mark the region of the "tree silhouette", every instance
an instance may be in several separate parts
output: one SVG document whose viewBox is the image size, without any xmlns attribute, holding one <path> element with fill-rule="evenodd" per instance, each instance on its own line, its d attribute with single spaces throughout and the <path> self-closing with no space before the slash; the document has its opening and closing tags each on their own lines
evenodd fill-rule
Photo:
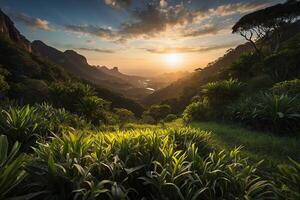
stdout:
<svg viewBox="0 0 300 200">
<path fill-rule="evenodd" d="M 264 43 L 271 40 L 274 40 L 275 44 L 273 51 L 275 52 L 278 50 L 279 46 L 280 39 L 282 35 L 283 27 L 288 24 L 294 23 L 299 20 L 300 12 L 300 0 L 290 0 L 282 4 L 277 4 L 273 6 L 253 12 L 244 16 L 233 26 L 232 31 L 234 33 L 239 33 L 248 41 L 252 44 L 256 52 L 260 55 L 261 47 L 258 47 L 257 42 Z"/>
</svg>

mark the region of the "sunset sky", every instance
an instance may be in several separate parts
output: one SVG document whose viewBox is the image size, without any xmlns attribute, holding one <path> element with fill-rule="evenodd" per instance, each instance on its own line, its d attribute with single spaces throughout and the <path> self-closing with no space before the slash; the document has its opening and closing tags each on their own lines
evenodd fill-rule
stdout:
<svg viewBox="0 0 300 200">
<path fill-rule="evenodd" d="M 61 50 L 72 49 L 87 57 L 89 63 L 93 65 L 105 65 L 109 67 L 119 67 L 120 71 L 128 74 L 153 75 L 170 71 L 186 70 L 191 71 L 196 68 L 206 66 L 210 62 L 223 55 L 226 50 L 237 45 L 245 42 L 240 36 L 231 34 L 231 27 L 243 14 L 285 1 L 279 0 L 153 0 L 52 0 L 47 1 L 39 0 L 0 0 L 0 8 L 12 18 L 20 32 L 30 40 L 42 40 L 47 44 Z"/>
</svg>

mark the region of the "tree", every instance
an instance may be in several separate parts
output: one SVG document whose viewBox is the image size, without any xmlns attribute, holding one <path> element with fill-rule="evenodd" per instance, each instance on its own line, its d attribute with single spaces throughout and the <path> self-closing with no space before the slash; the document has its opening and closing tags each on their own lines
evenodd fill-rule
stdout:
<svg viewBox="0 0 300 200">
<path fill-rule="evenodd" d="M 126 123 L 134 121 L 135 117 L 134 113 L 132 111 L 122 108 L 116 108 L 114 109 L 116 116 L 117 114 L 121 127 Z"/>
<path fill-rule="evenodd" d="M 9 90 L 9 86 L 7 82 L 5 81 L 5 77 L 0 74 L 0 99 L 1 99 L 6 96 L 7 91 Z"/>
<path fill-rule="evenodd" d="M 288 24 L 294 23 L 294 22 L 298 21 L 300 13 L 300 2 L 297 0 L 290 0 L 283 4 L 279 4 L 260 10 L 254 12 L 246 15 L 243 17 L 233 26 L 232 31 L 234 33 L 238 33 L 242 36 L 253 45 L 254 49 L 259 55 L 261 50 L 257 45 L 256 42 L 263 42 L 270 41 L 271 38 L 275 38 L 274 42 L 275 46 L 273 50 L 275 53 L 279 47 L 279 43 L 282 35 L 283 27 Z"/>
<path fill-rule="evenodd" d="M 165 104 L 163 105 L 153 105 L 146 111 L 145 111 L 143 115 L 150 116 L 157 122 L 158 122 L 162 120 L 169 114 L 170 114 L 171 110 L 171 107 L 169 105 L 165 105 Z"/>
</svg>

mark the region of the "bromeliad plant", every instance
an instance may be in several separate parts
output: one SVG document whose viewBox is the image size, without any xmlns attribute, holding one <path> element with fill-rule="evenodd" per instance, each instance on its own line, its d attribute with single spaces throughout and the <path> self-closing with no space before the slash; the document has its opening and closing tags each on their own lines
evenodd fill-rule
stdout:
<svg viewBox="0 0 300 200">
<path fill-rule="evenodd" d="M 20 108 L 15 107 L 11 107 L 7 110 L 2 110 L 0 114 L 0 131 L 7 136 L 8 140 L 12 144 L 18 141 L 22 146 L 22 150 L 27 151 L 30 146 L 34 144 L 36 139 L 40 133 L 39 131 L 40 127 L 40 123 L 39 123 L 41 119 L 36 114 L 36 109 L 29 106 L 24 107 Z"/>
<path fill-rule="evenodd" d="M 258 175 L 257 170 L 259 164 L 249 164 L 247 160 L 239 155 L 239 148 L 229 152 L 218 152 L 211 147 L 210 134 L 204 131 L 188 128 L 180 129 L 138 130 L 115 132 L 103 132 L 99 134 L 64 133 L 61 137 L 55 136 L 49 141 L 35 148 L 35 155 L 31 164 L 27 166 L 28 178 L 28 191 L 39 194 L 32 199 L 86 199 L 90 200 L 99 199 L 178 199 L 184 200 L 195 199 L 276 199 L 276 193 L 272 182 L 265 179 Z"/>
<path fill-rule="evenodd" d="M 13 190 L 24 180 L 25 176 L 25 172 L 22 168 L 25 160 L 25 155 L 23 154 L 18 155 L 18 152 L 20 148 L 20 143 L 16 142 L 12 147 L 10 151 L 9 150 L 9 146 L 7 137 L 3 135 L 0 135 L 0 199 L 6 199 L 7 195 Z"/>
</svg>

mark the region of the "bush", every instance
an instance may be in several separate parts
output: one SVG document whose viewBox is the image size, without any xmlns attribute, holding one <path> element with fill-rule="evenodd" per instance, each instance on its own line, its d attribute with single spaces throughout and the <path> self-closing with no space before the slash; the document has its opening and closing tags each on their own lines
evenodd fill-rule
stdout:
<svg viewBox="0 0 300 200">
<path fill-rule="evenodd" d="M 258 55 L 253 53 L 244 53 L 235 61 L 232 64 L 229 68 L 229 69 L 225 71 L 227 73 L 231 75 L 232 77 L 237 78 L 242 80 L 246 80 L 250 78 L 254 75 L 256 71 L 255 67 L 259 61 L 260 59 Z"/>
<path fill-rule="evenodd" d="M 280 82 L 275 84 L 271 89 L 272 92 L 279 95 L 284 94 L 293 95 L 291 96 L 300 95 L 300 80 L 298 79 L 293 80 Z"/>
<path fill-rule="evenodd" d="M 269 130 L 274 132 L 283 133 L 294 133 L 300 130 L 300 105 L 298 97 L 292 97 L 284 94 L 282 95 L 264 93 L 254 97 L 242 101 L 234 105 L 230 106 L 231 114 L 232 118 L 245 123 L 249 124 L 254 127 L 264 130 Z"/>
<path fill-rule="evenodd" d="M 190 123 L 190 122 L 199 120 L 200 121 L 207 120 L 211 118 L 211 111 L 209 107 L 208 102 L 205 98 L 204 100 L 196 102 L 194 102 L 187 106 L 183 113 L 183 119 L 185 123 Z"/>
<path fill-rule="evenodd" d="M 50 132 L 60 133 L 63 129 L 65 127 L 72 127 L 78 129 L 82 129 L 86 128 L 87 129 L 91 128 L 91 125 L 82 118 L 75 114 L 73 114 L 67 111 L 63 108 L 57 109 L 53 107 L 53 106 L 46 103 L 42 103 L 44 104 L 37 104 L 33 107 L 37 109 L 37 113 L 40 117 L 42 119 L 40 123 L 42 123 L 42 126 L 47 127 L 49 128 L 46 128 L 52 131 Z"/>
<path fill-rule="evenodd" d="M 169 116 L 168 114 L 164 120 L 166 122 L 170 122 L 175 120 L 176 118 L 177 120 L 177 116 L 173 114 L 169 114 Z"/>
<path fill-rule="evenodd" d="M 10 143 L 12 144 L 19 141 L 22 145 L 22 150 L 27 151 L 30 146 L 34 145 L 37 138 L 40 134 L 47 134 L 47 132 L 40 131 L 46 127 L 40 126 L 41 119 L 36 113 L 36 109 L 30 106 L 26 106 L 21 108 L 12 108 L 12 107 L 7 110 L 2 110 L 0 114 L 0 130 L 2 134 L 6 135 Z"/>
<path fill-rule="evenodd" d="M 277 82 L 292 79 L 298 78 L 300 74 L 299 65 L 299 60 L 300 52 L 297 48 L 297 50 L 284 50 L 277 53 L 269 56 L 264 59 L 264 63 L 263 68 L 264 72 L 271 76 L 274 81 Z"/>
<path fill-rule="evenodd" d="M 214 152 L 209 147 L 210 136 L 207 132 L 186 128 L 180 129 L 158 130 L 154 131 L 148 130 L 117 132 L 91 135 L 70 133 L 59 137 L 55 137 L 48 143 L 37 148 L 33 162 L 26 168 L 29 174 L 27 190 L 23 192 L 33 192 L 38 195 L 33 199 L 176 199 L 242 199 L 255 199 L 259 198 L 266 199 L 276 198 L 276 191 L 271 181 L 262 177 L 256 172 L 259 164 L 249 164 L 239 153 L 239 148 L 228 152 Z"/>
<path fill-rule="evenodd" d="M 5 77 L 0 74 L 0 100 L 6 96 L 7 92 L 9 89 L 10 88 L 8 84 L 5 80 Z"/>
<path fill-rule="evenodd" d="M 202 94 L 208 99 L 208 103 L 213 107 L 219 108 L 229 104 L 237 100 L 240 96 L 243 90 L 243 84 L 237 80 L 233 79 L 229 79 L 221 82 L 213 82 L 209 83 L 202 87 Z"/>
<path fill-rule="evenodd" d="M 20 143 L 16 142 L 12 147 L 10 151 L 9 150 L 9 144 L 6 136 L 2 135 L 0 135 L 0 199 L 6 199 L 7 195 L 21 183 L 25 177 L 25 172 L 22 168 L 25 161 L 25 155 L 23 154 L 18 155 L 18 152 L 20 148 Z"/>
<path fill-rule="evenodd" d="M 117 115 L 119 122 L 121 125 L 122 127 L 125 123 L 129 123 L 135 121 L 135 117 L 134 113 L 129 110 L 122 108 L 115 108 L 114 111 L 115 114 Z"/>
<path fill-rule="evenodd" d="M 155 122 L 156 123 L 160 122 L 162 120 L 169 114 L 170 114 L 171 110 L 171 107 L 169 105 L 165 105 L 166 104 L 162 105 L 152 105 L 148 110 L 143 113 L 143 116 L 150 116 Z"/>
</svg>

